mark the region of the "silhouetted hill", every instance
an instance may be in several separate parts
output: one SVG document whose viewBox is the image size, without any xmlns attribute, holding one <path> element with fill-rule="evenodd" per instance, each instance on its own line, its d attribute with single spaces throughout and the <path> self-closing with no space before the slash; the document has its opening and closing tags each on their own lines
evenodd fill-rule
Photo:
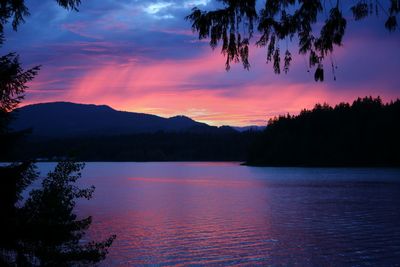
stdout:
<svg viewBox="0 0 400 267">
<path fill-rule="evenodd" d="M 16 116 L 12 126 L 16 130 L 32 129 L 32 134 L 28 134 L 21 138 L 15 149 L 5 154 L 0 155 L 0 160 L 6 161 L 15 160 L 57 160 L 70 157 L 83 161 L 222 161 L 241 161 L 245 159 L 249 146 L 256 136 L 255 132 L 239 132 L 228 126 L 216 127 L 197 122 L 185 116 L 178 116 L 167 118 L 147 114 L 117 111 L 107 106 L 88 105 L 63 102 L 28 105 L 18 109 L 12 114 Z"/>
<path fill-rule="evenodd" d="M 28 128 L 32 128 L 32 136 L 51 137 L 68 137 L 72 136 L 117 135 L 140 133 L 153 133 L 158 131 L 171 132 L 208 132 L 221 131 L 216 127 L 210 126 L 206 124 L 198 122 L 184 116 L 177 116 L 169 118 L 165 118 L 154 115 L 138 113 L 118 111 L 104 105 L 98 105 L 78 104 L 66 102 L 55 102 L 51 103 L 36 104 L 25 106 L 14 111 L 15 119 L 10 126 L 15 130 L 23 130 Z"/>
</svg>

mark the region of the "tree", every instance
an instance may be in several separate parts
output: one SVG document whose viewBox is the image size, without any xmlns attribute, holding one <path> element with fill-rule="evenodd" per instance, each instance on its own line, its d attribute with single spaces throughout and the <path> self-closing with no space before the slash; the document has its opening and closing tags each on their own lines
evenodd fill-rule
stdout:
<svg viewBox="0 0 400 267">
<path fill-rule="evenodd" d="M 327 104 L 318 104 L 311 110 L 302 110 L 299 115 L 280 116 L 269 121 L 268 125 L 250 150 L 246 164 L 255 165 L 278 165 L 291 166 L 295 165 L 306 166 L 400 166 L 400 157 L 398 152 L 400 148 L 400 142 L 398 137 L 400 133 L 400 99 L 384 104 L 380 98 L 365 97 L 356 99 L 352 104 L 342 103 L 332 107 Z"/>
<path fill-rule="evenodd" d="M 0 229 L 0 233 L 1 237 L 0 242 L 0 266 L 7 266 L 16 261 L 17 255 L 18 253 L 17 246 L 19 239 L 18 237 L 22 228 L 17 226 L 22 222 L 18 218 L 18 211 L 17 204 L 21 199 L 21 194 L 32 182 L 36 177 L 34 171 L 34 167 L 29 161 L 21 164 L 12 164 L 8 166 L 4 166 L 0 167 L 0 210 L 1 214 Z"/>
<path fill-rule="evenodd" d="M 210 38 L 210 45 L 214 50 L 222 41 L 222 52 L 226 58 L 225 66 L 228 71 L 232 63 L 242 62 L 244 69 L 250 69 L 249 56 L 250 41 L 254 34 L 254 29 L 256 25 L 259 36 L 255 44 L 260 47 L 267 47 L 266 61 L 271 62 L 275 73 L 280 74 L 282 70 L 287 74 L 292 60 L 292 55 L 287 46 L 288 41 L 298 40 L 298 54 L 307 55 L 309 67 L 315 69 L 314 77 L 316 81 L 324 81 L 324 70 L 323 65 L 324 59 L 332 54 L 335 46 L 341 46 L 347 24 L 347 20 L 343 13 L 345 8 L 349 8 L 355 21 L 365 19 L 368 15 L 383 13 L 387 18 L 384 26 L 391 32 L 398 30 L 397 17 L 400 12 L 400 1 L 396 0 L 358 0 L 351 6 L 347 6 L 345 1 L 329 1 L 330 7 L 328 1 L 314 0 L 265 0 L 264 8 L 257 10 L 256 5 L 257 0 L 218 0 L 223 4 L 222 8 L 210 11 L 203 11 L 196 7 L 186 18 L 192 23 L 192 30 L 198 33 L 199 39 Z M 285 49 L 281 48 L 283 40 L 287 44 Z M 331 60 L 332 69 L 334 73 L 336 67 Z"/>
<path fill-rule="evenodd" d="M 38 262 L 40 266 L 70 266 L 76 264 L 92 264 L 100 261 L 104 259 L 110 246 L 115 238 L 114 235 L 102 242 L 91 242 L 84 244 L 80 244 L 81 240 L 91 223 L 91 216 L 80 220 L 74 212 L 74 208 L 76 204 L 75 199 L 82 198 L 91 199 L 94 188 L 81 189 L 75 186 L 76 181 L 80 178 L 83 164 L 68 162 L 59 162 L 54 171 L 49 173 L 47 177 L 43 180 L 41 188 L 30 192 L 30 196 L 20 211 L 21 225 L 22 233 L 19 242 L 18 250 L 20 253 L 23 262 Z"/>
<path fill-rule="evenodd" d="M 80 244 L 81 239 L 91 223 L 91 217 L 79 220 L 74 213 L 75 199 L 80 198 L 90 199 L 95 188 L 83 189 L 77 188 L 74 184 L 80 176 L 80 171 L 84 165 L 71 162 L 62 162 L 58 164 L 54 172 L 50 173 L 44 180 L 41 189 L 33 190 L 25 203 L 21 203 L 22 193 L 38 176 L 33 162 L 22 162 L 0 167 L 0 209 L 1 215 L 0 266 L 69 266 L 74 263 L 79 265 L 96 263 L 104 258 L 115 237 L 111 236 L 103 242 L 90 242 L 86 244 Z M 21 67 L 18 56 L 14 52 L 0 57 L 0 137 L 1 153 L 0 158 L 13 147 L 14 142 L 22 133 L 11 132 L 8 126 L 11 119 L 11 111 L 16 108 L 23 99 L 27 87 L 26 83 L 32 80 L 39 70 L 39 66 L 26 70 Z M 4 41 L 4 25 L 11 20 L 14 31 L 29 13 L 23 1 L 5 0 L 0 0 L 0 47 Z M 68 9 L 76 10 L 81 0 L 57 0 L 59 5 Z"/>
<path fill-rule="evenodd" d="M 42 181 L 42 187 L 31 191 L 29 196 L 23 205 L 20 204 L 21 194 L 38 176 L 34 165 L 29 162 L 21 163 L 0 168 L 1 180 L 1 210 L 3 217 L 1 228 L 0 255 L 0 264 L 7 266 L 16 264 L 20 266 L 70 266 L 75 264 L 88 265 L 98 262 L 104 259 L 115 237 L 114 235 L 101 242 L 90 242 L 82 244 L 81 240 L 92 221 L 91 217 L 78 219 L 74 211 L 76 199 L 81 198 L 91 199 L 95 187 L 84 189 L 78 188 L 75 184 L 80 177 L 83 164 L 68 162 L 60 162 L 53 171 Z"/>
<path fill-rule="evenodd" d="M 25 71 L 20 65 L 19 59 L 17 55 L 12 53 L 0 57 L 0 145 L 2 148 L 4 154 L 0 156 L 0 161 L 5 156 L 5 152 L 10 150 L 17 137 L 21 134 L 9 132 L 8 125 L 11 119 L 11 111 L 16 108 L 23 98 L 25 89 L 27 89 L 26 83 L 32 80 L 39 70 L 39 67 L 35 67 Z"/>
</svg>

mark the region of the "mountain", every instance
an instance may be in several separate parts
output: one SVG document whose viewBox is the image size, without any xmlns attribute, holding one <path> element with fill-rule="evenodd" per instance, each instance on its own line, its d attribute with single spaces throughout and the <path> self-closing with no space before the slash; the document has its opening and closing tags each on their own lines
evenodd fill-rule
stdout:
<svg viewBox="0 0 400 267">
<path fill-rule="evenodd" d="M 12 130 L 24 130 L 28 128 L 32 129 L 32 136 L 51 137 L 90 136 L 97 135 L 118 135 L 140 133 L 153 133 L 158 131 L 171 132 L 209 132 L 220 131 L 217 127 L 210 126 L 204 123 L 197 122 L 185 116 L 177 116 L 169 118 L 165 118 L 149 114 L 117 111 L 106 105 L 99 105 L 79 104 L 67 102 L 54 102 L 29 105 L 14 110 L 15 118 L 11 125 Z"/>
</svg>

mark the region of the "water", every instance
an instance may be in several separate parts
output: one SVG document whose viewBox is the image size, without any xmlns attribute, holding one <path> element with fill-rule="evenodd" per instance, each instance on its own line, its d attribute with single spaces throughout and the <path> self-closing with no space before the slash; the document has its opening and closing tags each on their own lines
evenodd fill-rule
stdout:
<svg viewBox="0 0 400 267">
<path fill-rule="evenodd" d="M 101 265 L 132 266 L 152 265 L 159 266 L 215 265 L 268 266 L 400 266 L 400 169 L 380 169 L 258 168 L 241 166 L 236 163 L 88 163 L 83 173 L 82 185 L 96 185 L 96 191 L 93 200 L 79 202 L 78 212 L 81 216 L 93 215 L 94 220 L 89 234 L 91 238 L 100 239 L 116 233 L 117 237 L 108 257 Z M 39 168 L 44 172 L 51 169 L 55 164 L 40 163 Z"/>
</svg>

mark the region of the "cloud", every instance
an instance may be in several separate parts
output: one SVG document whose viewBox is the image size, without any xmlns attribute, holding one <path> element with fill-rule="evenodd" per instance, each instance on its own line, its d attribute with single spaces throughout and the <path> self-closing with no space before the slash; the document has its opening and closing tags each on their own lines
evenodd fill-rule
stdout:
<svg viewBox="0 0 400 267">
<path fill-rule="evenodd" d="M 144 11 L 149 14 L 154 15 L 168 8 L 169 7 L 174 6 L 174 4 L 170 2 L 158 2 L 156 3 L 152 3 L 143 8 Z"/>
<path fill-rule="evenodd" d="M 313 74 L 307 72 L 307 58 L 297 54 L 296 43 L 289 45 L 294 59 L 288 75 L 275 75 L 270 64 L 265 63 L 266 48 L 251 47 L 251 71 L 246 71 L 239 65 L 234 65 L 229 73 L 224 70 L 224 59 L 218 48 L 213 52 L 206 42 L 199 42 L 196 36 L 191 32 L 190 25 L 184 18 L 193 6 L 201 6 L 210 10 L 218 1 L 200 0 L 140 1 L 125 0 L 83 1 L 79 13 L 61 10 L 54 1 L 37 1 L 29 0 L 28 5 L 32 14 L 17 32 L 7 31 L 7 41 L 1 52 L 15 51 L 20 53 L 25 66 L 43 65 L 39 76 L 30 84 L 25 104 L 38 102 L 59 100 L 110 105 L 117 109 L 154 113 L 165 117 L 183 114 L 214 125 L 230 124 L 235 125 L 264 124 L 267 119 L 287 112 L 296 113 L 305 108 L 310 108 L 317 102 L 337 103 L 341 101 L 351 101 L 358 96 L 379 95 L 388 100 L 400 97 L 400 77 L 397 73 L 400 66 L 400 55 L 398 48 L 400 38 L 397 33 L 389 34 L 385 31 L 381 19 L 373 19 L 360 23 L 349 23 L 344 42 L 344 47 L 336 50 L 332 58 L 338 67 L 336 71 L 337 81 L 333 80 L 329 57 L 325 63 L 326 79 L 325 83 L 314 83 Z M 286 47 L 286 41 L 280 45 Z"/>
<path fill-rule="evenodd" d="M 304 108 L 312 108 L 316 102 L 334 104 L 344 101 L 351 101 L 360 94 L 358 88 L 354 86 L 337 95 L 333 82 L 319 83 L 302 78 L 294 82 L 287 79 L 285 75 L 277 76 L 272 73 L 269 66 L 260 66 L 255 71 L 245 72 L 238 66 L 234 66 L 231 72 L 225 72 L 223 65 L 223 56 L 217 52 L 213 53 L 205 47 L 199 56 L 193 58 L 177 60 L 176 59 L 150 60 L 143 63 L 140 58 L 130 57 L 123 62 L 114 59 L 102 60 L 100 65 L 91 65 L 79 77 L 75 77 L 67 90 L 45 94 L 41 93 L 38 98 L 42 101 L 53 101 L 60 100 L 84 103 L 107 104 L 117 109 L 129 111 L 152 113 L 167 117 L 183 114 L 204 122 L 214 125 L 242 125 L 257 124 L 264 125 L 268 119 L 278 115 L 288 113 L 295 114 Z M 50 87 L 45 84 L 33 84 L 32 89 L 41 86 Z M 30 100 L 34 102 L 38 100 L 32 97 L 38 93 L 32 91 Z M 262 50 L 258 50 L 254 57 L 261 58 Z M 294 69 L 298 69 L 300 64 L 294 64 Z M 384 96 L 392 96 L 389 91 Z M 48 76 L 44 80 L 51 80 Z M 368 91 L 361 89 L 363 93 Z"/>
<path fill-rule="evenodd" d="M 186 8 L 190 8 L 202 6 L 206 6 L 212 1 L 210 0 L 188 0 L 190 1 L 185 1 L 183 4 L 184 7 Z"/>
</svg>

